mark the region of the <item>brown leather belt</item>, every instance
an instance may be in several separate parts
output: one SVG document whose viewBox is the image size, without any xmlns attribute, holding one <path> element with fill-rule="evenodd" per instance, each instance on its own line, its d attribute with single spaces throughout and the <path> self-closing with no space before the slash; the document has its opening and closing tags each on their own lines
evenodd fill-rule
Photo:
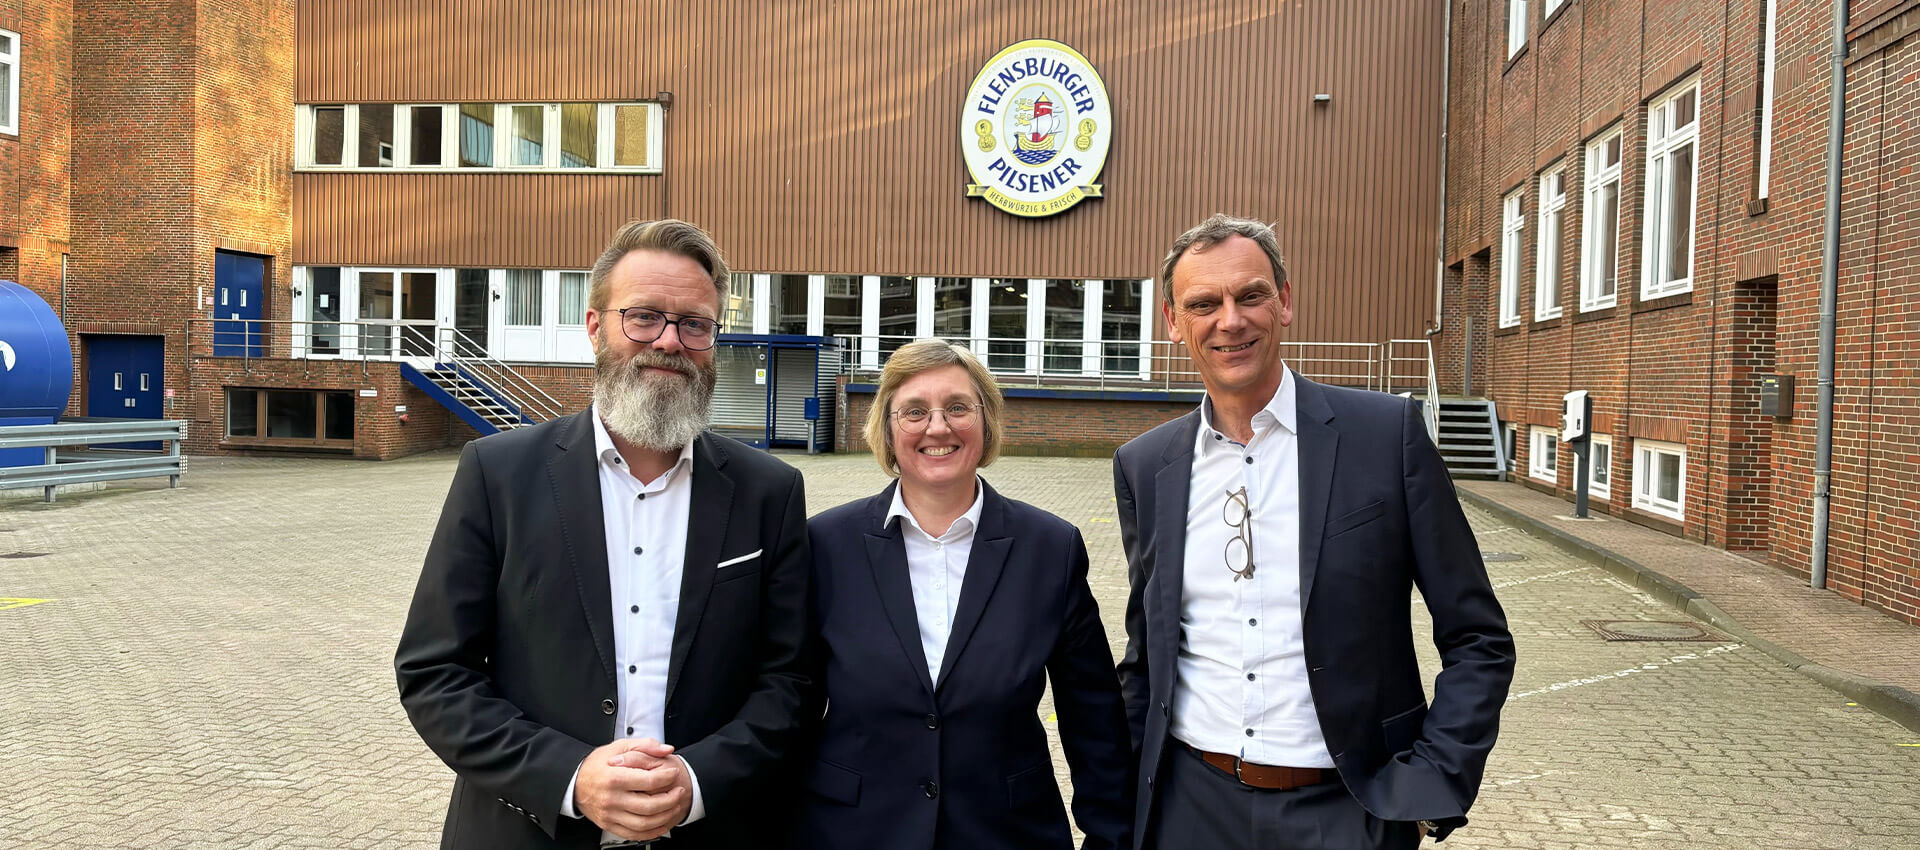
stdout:
<svg viewBox="0 0 1920 850">
<path fill-rule="evenodd" d="M 1339 777 L 1336 770 L 1321 768 L 1303 768 L 1284 766 L 1270 766 L 1247 763 L 1232 755 L 1203 751 L 1181 742 L 1207 764 L 1232 776 L 1245 785 L 1270 790 L 1291 790 L 1303 787 L 1337 781 Z"/>
</svg>

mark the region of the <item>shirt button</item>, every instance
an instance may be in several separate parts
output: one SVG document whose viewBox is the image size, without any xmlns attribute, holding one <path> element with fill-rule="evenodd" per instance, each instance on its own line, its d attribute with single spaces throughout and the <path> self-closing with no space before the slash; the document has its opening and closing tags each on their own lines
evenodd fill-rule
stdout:
<svg viewBox="0 0 1920 850">
<path fill-rule="evenodd" d="M 1244 458 L 1245 462 L 1250 465 L 1254 463 L 1254 459 L 1251 455 Z"/>
<path fill-rule="evenodd" d="M 637 605 L 630 606 L 630 613 L 636 613 L 637 615 L 639 609 Z"/>
<path fill-rule="evenodd" d="M 635 555 L 642 555 L 644 551 L 642 547 L 635 546 L 633 551 Z"/>
<path fill-rule="evenodd" d="M 628 736 L 634 734 L 634 727 L 628 726 L 625 731 Z"/>
<path fill-rule="evenodd" d="M 637 496 L 637 500 L 644 501 L 646 494 L 642 493 Z"/>
<path fill-rule="evenodd" d="M 630 674 L 637 672 L 637 665 L 629 665 L 628 670 Z M 1251 673 L 1248 677 L 1251 678 Z"/>
<path fill-rule="evenodd" d="M 1256 677 L 1254 673 L 1249 672 L 1246 676 L 1248 681 L 1255 681 Z"/>
<path fill-rule="evenodd" d="M 1245 730 L 1245 734 L 1247 737 L 1251 737 L 1255 734 L 1253 729 L 1250 728 Z"/>
<path fill-rule="evenodd" d="M 1248 620 L 1249 626 L 1257 626 L 1258 622 L 1257 618 L 1251 618 Z"/>
</svg>

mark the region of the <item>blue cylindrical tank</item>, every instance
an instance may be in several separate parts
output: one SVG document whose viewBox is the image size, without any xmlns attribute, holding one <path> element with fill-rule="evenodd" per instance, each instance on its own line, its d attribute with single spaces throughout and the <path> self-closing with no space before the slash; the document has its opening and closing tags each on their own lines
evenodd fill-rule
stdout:
<svg viewBox="0 0 1920 850">
<path fill-rule="evenodd" d="M 50 424 L 56 421 L 67 407 L 73 386 L 74 359 L 65 328 L 50 306 L 34 292 L 15 282 L 0 280 L 0 425 Z M 0 466 L 34 465 L 44 462 L 44 450 L 30 449 L 0 450 Z"/>
</svg>

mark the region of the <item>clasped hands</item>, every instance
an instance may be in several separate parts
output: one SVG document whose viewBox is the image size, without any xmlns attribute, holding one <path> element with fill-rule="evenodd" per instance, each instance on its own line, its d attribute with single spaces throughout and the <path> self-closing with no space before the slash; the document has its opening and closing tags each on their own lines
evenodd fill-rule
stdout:
<svg viewBox="0 0 1920 850">
<path fill-rule="evenodd" d="M 673 752 L 674 748 L 651 738 L 617 740 L 595 749 L 580 766 L 574 789 L 576 811 L 602 828 L 626 840 L 645 841 L 662 836 L 689 816 L 693 800 L 691 779 L 684 762 Z"/>
</svg>

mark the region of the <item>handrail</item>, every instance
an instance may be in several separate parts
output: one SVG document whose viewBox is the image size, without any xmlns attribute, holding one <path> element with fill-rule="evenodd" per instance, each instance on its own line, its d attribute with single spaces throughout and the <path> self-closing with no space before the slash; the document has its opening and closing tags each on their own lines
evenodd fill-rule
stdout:
<svg viewBox="0 0 1920 850">
<path fill-rule="evenodd" d="M 1410 383 L 1420 385 L 1424 392 L 1422 416 L 1430 438 L 1438 443 L 1439 410 L 1440 402 L 1437 374 L 1433 360 L 1431 342 L 1426 339 L 1392 339 L 1386 343 L 1388 386 L 1389 391 L 1400 391 Z M 1402 354 L 1401 349 L 1412 347 L 1416 353 L 1409 355 Z M 1403 371 L 1397 366 L 1413 364 L 1410 371 Z"/>
<path fill-rule="evenodd" d="M 446 341 L 442 350 L 447 353 L 449 361 L 477 373 L 496 390 L 506 395 L 524 414 L 529 410 L 537 415 L 536 422 L 549 420 L 564 414 L 564 406 L 522 374 L 505 363 L 488 355 L 483 347 L 458 328 L 440 327 L 440 336 Z"/>
<path fill-rule="evenodd" d="M 1167 340 L 1058 338 L 958 337 L 942 337 L 972 350 L 1003 387 L 1158 389 L 1168 391 L 1201 391 L 1204 385 L 1183 344 Z M 1328 342 L 1281 342 L 1282 359 L 1299 374 L 1319 382 L 1370 389 L 1383 387 L 1378 343 Z M 851 376 L 876 374 L 884 365 L 889 342 L 895 347 L 920 337 L 908 335 L 839 334 L 845 350 L 841 373 Z"/>
</svg>

